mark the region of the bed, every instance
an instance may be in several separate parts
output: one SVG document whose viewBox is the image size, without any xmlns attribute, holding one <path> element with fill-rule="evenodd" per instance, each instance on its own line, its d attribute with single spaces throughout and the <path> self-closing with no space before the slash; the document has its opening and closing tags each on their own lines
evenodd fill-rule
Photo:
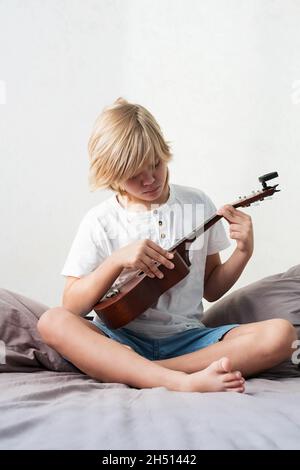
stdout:
<svg viewBox="0 0 300 470">
<path fill-rule="evenodd" d="M 172 392 L 162 387 L 140 390 L 118 383 L 101 383 L 83 374 L 41 341 L 36 328 L 36 321 L 48 307 L 22 295 L 0 288 L 0 322 L 2 347 L 5 343 L 5 361 L 2 353 L 0 364 L 0 449 L 123 449 L 170 450 L 185 449 L 189 450 L 216 449 L 300 449 L 300 370 L 296 359 L 300 356 L 295 349 L 294 361 L 288 361 L 253 378 L 247 380 L 245 393 L 194 393 Z M 299 338 L 300 326 L 300 264 L 285 272 L 267 277 L 234 292 L 213 305 L 205 314 L 204 321 L 209 327 L 228 322 L 242 323 L 276 317 L 287 318 L 295 325 Z"/>
</svg>

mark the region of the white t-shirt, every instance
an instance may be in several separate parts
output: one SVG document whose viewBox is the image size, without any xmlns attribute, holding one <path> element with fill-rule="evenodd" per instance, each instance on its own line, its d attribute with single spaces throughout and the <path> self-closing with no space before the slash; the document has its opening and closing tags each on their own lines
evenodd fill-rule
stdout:
<svg viewBox="0 0 300 470">
<path fill-rule="evenodd" d="M 163 205 L 157 206 L 150 211 L 132 211 L 121 206 L 117 199 L 115 194 L 89 210 L 82 220 L 61 273 L 64 276 L 83 277 L 95 270 L 101 263 L 117 249 L 136 240 L 148 238 L 167 250 L 184 237 L 188 235 L 216 212 L 216 208 L 210 199 L 203 191 L 193 188 L 174 184 L 170 184 L 170 191 L 168 200 Z M 130 330 L 151 338 L 160 338 L 170 336 L 188 329 L 205 326 L 201 322 L 203 307 L 202 303 L 206 257 L 230 246 L 230 242 L 226 234 L 221 219 L 203 234 L 190 244 L 189 256 L 191 263 L 189 274 L 178 283 L 160 296 L 156 303 L 135 319 L 124 327 Z M 133 275 L 138 270 L 124 269 L 114 283 L 113 287 L 118 285 Z M 97 323 L 102 322 L 97 317 Z"/>
</svg>

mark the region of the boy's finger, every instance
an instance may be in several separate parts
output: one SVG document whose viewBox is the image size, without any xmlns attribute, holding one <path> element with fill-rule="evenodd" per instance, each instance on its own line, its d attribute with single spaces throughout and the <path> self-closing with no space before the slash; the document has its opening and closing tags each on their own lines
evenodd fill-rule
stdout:
<svg viewBox="0 0 300 470">
<path fill-rule="evenodd" d="M 235 209 L 235 211 L 241 218 L 246 219 L 251 219 L 251 217 L 247 214 L 244 212 L 237 209 Z"/>
<path fill-rule="evenodd" d="M 235 218 L 235 216 L 230 210 L 223 208 L 218 211 L 218 215 L 221 215 L 225 218 L 230 221 L 233 221 Z"/>
<path fill-rule="evenodd" d="M 145 263 L 141 261 L 139 266 L 139 270 L 140 269 L 147 275 L 152 278 L 156 277 L 155 276 L 149 268 Z"/>
<path fill-rule="evenodd" d="M 162 264 L 171 269 L 174 268 L 174 264 L 163 256 L 164 255 L 161 255 L 156 251 L 149 247 L 147 250 L 146 254 L 151 258 L 149 259 L 153 259 L 157 261 Z"/>
<path fill-rule="evenodd" d="M 233 206 L 227 205 L 222 207 L 217 211 L 218 216 L 219 215 L 221 215 L 227 219 L 231 221 L 236 220 L 243 220 L 242 213 L 239 212 L 241 211 L 237 211 Z"/>
<path fill-rule="evenodd" d="M 230 230 L 237 231 L 241 231 L 243 226 L 241 225 L 243 224 L 233 223 L 230 226 Z"/>
<path fill-rule="evenodd" d="M 221 207 L 217 210 L 217 214 L 220 215 L 224 215 L 224 214 L 229 212 L 230 210 L 230 206 L 226 205 L 225 205 Z"/>
<path fill-rule="evenodd" d="M 242 211 L 238 209 L 229 204 L 227 204 L 223 206 L 217 211 L 218 214 L 220 210 L 222 211 L 223 209 L 228 211 L 233 214 L 241 216 L 243 218 L 249 218 L 249 215 Z"/>
<path fill-rule="evenodd" d="M 151 240 L 148 240 L 149 243 L 148 244 L 151 248 L 159 253 L 163 256 L 164 256 L 169 259 L 171 259 L 175 256 L 174 255 L 161 247 Z"/>
<path fill-rule="evenodd" d="M 155 260 L 152 259 L 146 255 L 143 259 L 143 262 L 152 273 L 159 278 L 163 278 L 164 276 L 163 274 L 157 267 Z"/>
</svg>

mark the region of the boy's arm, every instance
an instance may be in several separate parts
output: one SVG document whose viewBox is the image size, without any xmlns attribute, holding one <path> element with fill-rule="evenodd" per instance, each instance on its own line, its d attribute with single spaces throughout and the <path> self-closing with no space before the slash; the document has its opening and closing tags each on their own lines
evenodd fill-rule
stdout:
<svg viewBox="0 0 300 470">
<path fill-rule="evenodd" d="M 150 277 L 160 277 L 162 274 L 157 265 L 161 263 L 170 269 L 174 268 L 173 264 L 170 260 L 174 255 L 161 247 L 149 239 L 143 239 L 131 243 L 115 251 L 100 264 L 93 272 L 82 278 L 69 277 L 63 296 L 63 306 L 72 312 L 77 315 L 87 315 L 103 296 L 110 288 L 123 269 L 123 268 L 136 269 L 140 269 Z"/>
<path fill-rule="evenodd" d="M 224 263 L 222 265 L 220 258 L 219 253 L 207 256 L 204 281 L 204 297 L 207 301 L 212 302 L 216 301 L 221 297 L 233 286 L 240 276 L 250 258 L 246 256 L 237 249 L 236 249 L 229 259 Z"/>
<path fill-rule="evenodd" d="M 211 302 L 217 300 L 229 290 L 233 286 L 240 276 L 253 253 L 253 230 L 250 216 L 236 209 L 229 205 L 227 205 L 218 210 L 218 214 L 223 215 L 230 225 L 230 237 L 237 241 L 237 247 L 231 256 L 226 262 L 222 264 L 218 253 L 207 256 L 204 280 L 204 298 Z"/>
<path fill-rule="evenodd" d="M 92 272 L 85 277 L 79 278 L 69 277 L 65 286 L 63 297 L 63 307 L 64 307 L 77 315 L 83 316 L 90 312 L 96 304 L 110 288 L 111 286 L 120 274 L 123 268 L 122 267 L 115 256 L 112 255 L 107 258 Z"/>
</svg>

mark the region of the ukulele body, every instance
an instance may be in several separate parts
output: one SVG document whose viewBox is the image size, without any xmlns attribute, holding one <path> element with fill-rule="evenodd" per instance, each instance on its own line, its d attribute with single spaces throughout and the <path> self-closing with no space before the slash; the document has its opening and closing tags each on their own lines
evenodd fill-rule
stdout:
<svg viewBox="0 0 300 470">
<path fill-rule="evenodd" d="M 97 315 L 109 328 L 114 329 L 122 327 L 133 320 L 155 303 L 160 296 L 166 291 L 182 280 L 189 272 L 190 261 L 183 251 L 177 249 L 171 252 L 175 255 L 172 261 L 175 266 L 172 270 L 161 264 L 158 269 L 165 275 L 162 279 L 156 278 L 151 278 L 142 272 L 136 274 L 136 276 L 128 281 L 118 289 L 118 293 L 112 297 L 102 300 L 96 305 L 93 308 Z"/>
</svg>

